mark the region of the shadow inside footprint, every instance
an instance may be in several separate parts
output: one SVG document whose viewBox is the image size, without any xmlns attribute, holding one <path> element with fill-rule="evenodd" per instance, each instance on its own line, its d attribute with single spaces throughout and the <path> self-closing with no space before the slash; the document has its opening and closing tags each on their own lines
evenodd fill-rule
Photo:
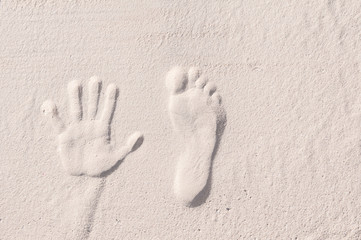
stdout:
<svg viewBox="0 0 361 240">
<path fill-rule="evenodd" d="M 227 115 L 225 110 L 222 106 L 221 112 L 222 111 L 219 115 L 217 120 L 216 141 L 214 149 L 212 154 L 210 168 L 209 172 L 209 176 L 206 184 L 202 191 L 196 196 L 190 204 L 189 207 L 193 208 L 201 205 L 206 201 L 210 194 L 212 182 L 212 173 L 213 163 L 214 159 L 217 154 L 221 140 L 223 134 L 227 123 Z"/>
</svg>

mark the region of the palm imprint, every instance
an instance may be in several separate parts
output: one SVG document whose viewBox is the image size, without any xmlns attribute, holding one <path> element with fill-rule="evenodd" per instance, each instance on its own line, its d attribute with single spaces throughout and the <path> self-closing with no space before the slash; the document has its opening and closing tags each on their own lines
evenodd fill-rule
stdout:
<svg viewBox="0 0 361 240">
<path fill-rule="evenodd" d="M 110 126 L 115 109 L 118 91 L 116 84 L 111 84 L 107 87 L 105 95 L 104 108 L 101 113 L 98 113 L 98 108 L 101 86 L 101 82 L 96 77 L 92 77 L 89 82 L 88 87 L 88 95 L 87 118 L 83 118 L 83 109 L 81 97 L 82 89 L 82 85 L 77 80 L 68 83 L 69 113 L 71 120 L 69 126 L 65 127 L 62 121 L 58 115 L 57 107 L 53 102 L 49 100 L 43 103 L 41 110 L 44 115 L 50 118 L 55 131 L 58 133 L 58 151 L 62 161 L 62 165 L 69 174 L 74 175 L 78 175 L 99 176 L 113 167 L 135 149 L 138 142 L 143 138 L 141 133 L 136 132 L 131 135 L 125 145 L 117 149 L 110 143 Z"/>
</svg>

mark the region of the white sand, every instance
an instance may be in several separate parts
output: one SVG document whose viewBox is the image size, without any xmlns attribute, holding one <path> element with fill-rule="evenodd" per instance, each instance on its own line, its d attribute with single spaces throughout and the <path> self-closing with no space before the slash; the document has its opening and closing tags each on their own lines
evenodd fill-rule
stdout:
<svg viewBox="0 0 361 240">
<path fill-rule="evenodd" d="M 361 150 L 361 96 L 360 51 L 361 2 L 357 0 L 345 1 L 199 1 L 126 1 L 114 4 L 96 0 L 75 2 L 29 1 L 0 2 L 0 137 L 2 144 L 0 151 L 0 239 L 74 239 L 83 237 L 90 239 L 297 239 L 361 239 L 361 190 Z M 184 147 L 175 133 L 168 115 L 168 92 L 164 83 L 166 74 L 175 65 L 200 67 L 216 85 L 227 113 L 227 124 L 212 168 L 210 183 L 194 208 L 189 208 L 179 203 L 172 192 L 177 160 Z M 85 87 L 93 74 L 99 76 L 105 87 L 114 82 L 119 88 L 119 95 L 113 120 L 111 138 L 115 146 L 122 146 L 130 134 L 136 131 L 144 133 L 144 143 L 123 161 L 115 171 L 105 178 L 71 176 L 64 170 L 57 152 L 56 133 L 38 110 L 45 100 L 52 99 L 57 105 L 59 114 L 65 126 L 69 126 L 67 83 L 78 78 Z M 104 95 L 100 96 L 99 106 L 104 106 Z"/>
</svg>

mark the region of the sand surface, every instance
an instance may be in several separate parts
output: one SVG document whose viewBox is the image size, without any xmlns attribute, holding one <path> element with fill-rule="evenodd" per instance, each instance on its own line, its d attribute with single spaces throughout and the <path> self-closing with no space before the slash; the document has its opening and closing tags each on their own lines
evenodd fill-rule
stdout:
<svg viewBox="0 0 361 240">
<path fill-rule="evenodd" d="M 361 148 L 361 67 L 359 63 L 361 50 L 361 2 L 357 0 L 283 1 L 105 1 L 96 0 L 72 1 L 29 1 L 0 1 L 0 4 L 0 160 L 0 239 L 303 239 L 361 239 Z M 57 152 L 56 135 L 48 121 L 41 115 L 40 108 L 44 100 L 51 99 L 58 105 L 59 116 L 69 122 L 67 84 L 77 78 L 84 86 L 93 75 L 99 76 L 105 87 L 114 82 L 120 90 L 113 120 L 111 138 L 120 147 L 131 133 L 139 131 L 144 134 L 144 143 L 123 161 L 116 170 L 103 179 L 84 176 L 70 176 L 63 168 Z M 217 86 L 227 115 L 227 124 L 213 164 L 210 181 L 203 197 L 195 207 L 186 207 L 178 202 L 172 190 L 178 156 L 184 149 L 173 129 L 168 113 L 169 94 L 165 85 L 166 74 L 175 65 L 200 67 Z"/>
</svg>

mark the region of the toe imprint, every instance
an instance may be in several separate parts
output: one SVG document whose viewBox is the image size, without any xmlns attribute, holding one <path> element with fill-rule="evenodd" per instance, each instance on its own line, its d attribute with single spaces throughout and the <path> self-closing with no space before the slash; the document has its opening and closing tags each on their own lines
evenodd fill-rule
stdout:
<svg viewBox="0 0 361 240">
<path fill-rule="evenodd" d="M 204 88 L 204 90 L 205 94 L 210 95 L 212 95 L 216 90 L 216 85 L 212 82 L 208 83 Z"/>
<path fill-rule="evenodd" d="M 172 94 L 176 94 L 181 92 L 185 89 L 187 82 L 186 74 L 184 70 L 185 69 L 183 69 L 179 67 L 175 67 L 167 74 L 166 81 L 166 85 L 168 89 Z"/>
<path fill-rule="evenodd" d="M 207 82 L 207 78 L 205 76 L 201 76 L 197 79 L 199 80 L 196 80 L 195 84 L 197 88 L 203 88 Z"/>
</svg>

